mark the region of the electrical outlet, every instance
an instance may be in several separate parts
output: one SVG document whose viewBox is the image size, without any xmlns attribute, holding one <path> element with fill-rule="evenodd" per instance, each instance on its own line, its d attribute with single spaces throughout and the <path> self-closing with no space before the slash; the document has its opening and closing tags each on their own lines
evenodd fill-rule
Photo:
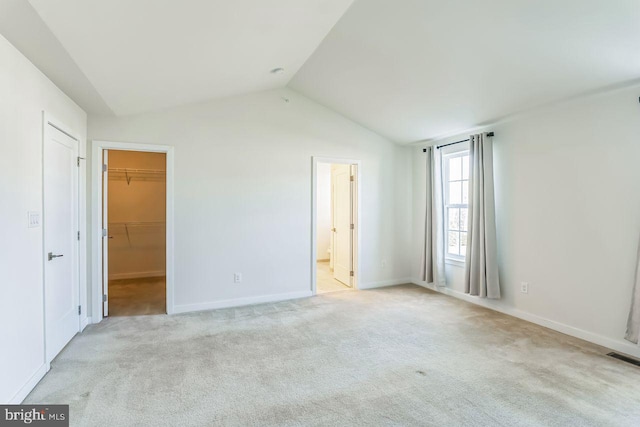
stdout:
<svg viewBox="0 0 640 427">
<path fill-rule="evenodd" d="M 528 294 L 528 290 L 529 284 L 528 282 L 521 282 L 521 293 Z"/>
<path fill-rule="evenodd" d="M 240 273 L 234 273 L 234 283 L 240 283 L 242 280 L 242 274 Z"/>
</svg>

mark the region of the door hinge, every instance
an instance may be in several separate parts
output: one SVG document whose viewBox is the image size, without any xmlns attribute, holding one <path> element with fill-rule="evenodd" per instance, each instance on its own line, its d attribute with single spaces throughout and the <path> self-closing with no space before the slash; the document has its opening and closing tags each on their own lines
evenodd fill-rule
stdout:
<svg viewBox="0 0 640 427">
<path fill-rule="evenodd" d="M 350 224 L 350 229 L 353 230 L 354 230 L 355 226 L 354 228 L 354 224 Z"/>
<path fill-rule="evenodd" d="M 355 179 L 355 176 L 353 175 L 350 176 L 350 180 L 352 183 Z"/>
<path fill-rule="evenodd" d="M 78 315 L 81 315 L 81 305 L 79 305 L 78 308 Z"/>
<path fill-rule="evenodd" d="M 107 302 L 107 295 L 105 294 L 103 294 L 103 299 L 102 297 L 103 302 Z"/>
<path fill-rule="evenodd" d="M 350 271 L 350 276 L 353 277 L 354 275 L 354 271 Z"/>
<path fill-rule="evenodd" d="M 80 231 L 78 231 L 77 234 L 77 240 L 80 241 Z"/>
<path fill-rule="evenodd" d="M 102 231 L 102 236 L 103 238 L 107 236 L 107 229 L 103 228 Z"/>
<path fill-rule="evenodd" d="M 85 160 L 85 158 L 81 157 L 78 156 L 77 159 L 77 167 L 80 167 L 80 160 Z"/>
<path fill-rule="evenodd" d="M 103 163 L 102 168 L 103 173 L 106 172 L 107 172 L 107 166 L 108 165 L 104 164 Z"/>
</svg>

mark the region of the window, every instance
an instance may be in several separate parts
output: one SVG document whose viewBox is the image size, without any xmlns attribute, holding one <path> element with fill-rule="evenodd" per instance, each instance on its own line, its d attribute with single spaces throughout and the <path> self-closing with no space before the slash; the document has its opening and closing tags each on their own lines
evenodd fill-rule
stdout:
<svg viewBox="0 0 640 427">
<path fill-rule="evenodd" d="M 467 248 L 467 231 L 469 176 L 469 151 L 462 151 L 443 156 L 444 164 L 443 168 L 445 193 L 444 195 L 445 213 L 445 231 L 446 258 L 457 260 L 464 260 Z"/>
</svg>

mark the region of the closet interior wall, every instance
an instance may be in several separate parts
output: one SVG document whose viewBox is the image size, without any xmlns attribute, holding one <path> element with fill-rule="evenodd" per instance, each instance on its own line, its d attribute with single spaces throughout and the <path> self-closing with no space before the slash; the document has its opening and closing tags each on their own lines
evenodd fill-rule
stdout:
<svg viewBox="0 0 640 427">
<path fill-rule="evenodd" d="M 109 246 L 109 280 L 164 276 L 166 268 L 166 241 L 165 237 L 166 203 L 166 154 L 160 153 L 109 150 L 108 156 L 109 180 L 108 190 Z"/>
</svg>

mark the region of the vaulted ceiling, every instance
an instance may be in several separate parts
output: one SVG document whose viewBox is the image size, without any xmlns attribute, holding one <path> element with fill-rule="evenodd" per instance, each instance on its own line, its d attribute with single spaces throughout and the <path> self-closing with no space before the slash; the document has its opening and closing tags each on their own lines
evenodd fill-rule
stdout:
<svg viewBox="0 0 640 427">
<path fill-rule="evenodd" d="M 1 0 L 0 5 L 0 32 L 90 114 L 134 114 L 217 98 L 287 86 L 394 141 L 404 143 L 435 138 L 482 125 L 519 112 L 606 87 L 634 82 L 640 78 L 640 2 L 636 0 L 303 0 L 134 0 Z M 276 75 L 269 71 L 280 66 L 285 72 Z"/>
<path fill-rule="evenodd" d="M 276 1 L 230 0 L 28 0 L 113 111 L 119 115 L 137 113 L 205 100 L 284 86 L 303 64 L 350 5 L 353 0 L 280 0 Z M 283 74 L 269 74 L 274 68 L 284 68 Z"/>
<path fill-rule="evenodd" d="M 397 142 L 409 142 L 451 134 L 500 119 L 506 116 L 603 87 L 640 78 L 640 0 L 362 0 L 356 1 L 290 83 L 292 88 Z"/>
</svg>

